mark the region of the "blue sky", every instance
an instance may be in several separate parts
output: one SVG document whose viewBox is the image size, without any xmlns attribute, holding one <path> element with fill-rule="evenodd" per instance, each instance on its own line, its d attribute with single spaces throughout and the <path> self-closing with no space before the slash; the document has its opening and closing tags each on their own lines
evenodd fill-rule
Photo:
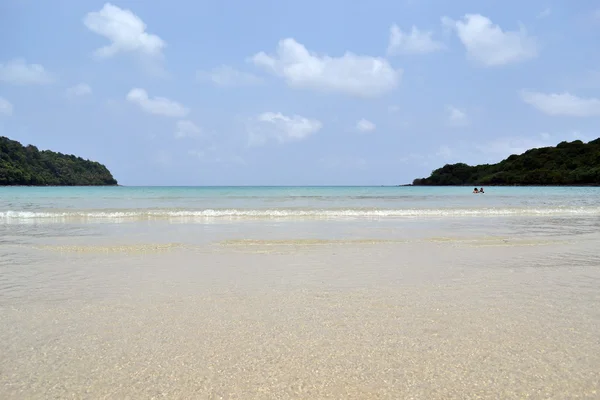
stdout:
<svg viewBox="0 0 600 400">
<path fill-rule="evenodd" d="M 2 0 L 0 8 L 0 134 L 36 146 L 101 161 L 125 185 L 210 185 L 403 184 L 449 162 L 495 162 L 531 147 L 557 144 L 563 140 L 590 140 L 600 136 L 600 5 L 595 0 L 565 1 L 428 0 L 314 1 L 160 1 Z"/>
</svg>

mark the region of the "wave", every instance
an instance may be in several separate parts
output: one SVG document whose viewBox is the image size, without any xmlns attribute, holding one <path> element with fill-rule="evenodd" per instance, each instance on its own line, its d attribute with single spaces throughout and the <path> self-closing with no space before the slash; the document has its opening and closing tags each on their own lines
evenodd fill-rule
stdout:
<svg viewBox="0 0 600 400">
<path fill-rule="evenodd" d="M 212 209 L 190 210 L 158 209 L 87 210 L 68 211 L 62 210 L 36 211 L 0 211 L 0 221 L 6 222 L 28 220 L 65 221 L 90 220 L 111 221 L 130 220 L 135 221 L 146 220 L 183 219 L 188 220 L 227 219 L 305 219 L 309 218 L 322 219 L 367 218 L 436 217 L 488 217 L 511 216 L 600 216 L 600 207 L 571 207 L 543 208 L 523 207 L 521 208 L 475 208 L 403 209 L 259 209 Z"/>
</svg>

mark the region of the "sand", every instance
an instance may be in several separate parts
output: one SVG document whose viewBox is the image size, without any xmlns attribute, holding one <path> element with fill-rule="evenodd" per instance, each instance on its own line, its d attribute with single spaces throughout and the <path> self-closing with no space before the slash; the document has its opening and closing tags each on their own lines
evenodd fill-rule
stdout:
<svg viewBox="0 0 600 400">
<path fill-rule="evenodd" d="M 596 238 L 545 237 L 538 239 L 477 235 L 469 238 L 437 235 L 416 240 L 392 239 L 232 238 L 199 244 L 177 243 L 96 244 L 91 238 L 84 244 L 53 243 L 15 246 L 3 254 L 16 262 L 27 256 L 27 269 L 10 268 L 0 283 L 0 399 L 94 398 L 245 399 L 600 399 L 600 257 L 595 249 Z"/>
</svg>

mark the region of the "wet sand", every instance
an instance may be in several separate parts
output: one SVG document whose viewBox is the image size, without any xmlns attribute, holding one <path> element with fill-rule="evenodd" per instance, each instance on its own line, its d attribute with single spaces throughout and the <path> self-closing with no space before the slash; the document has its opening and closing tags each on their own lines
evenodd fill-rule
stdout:
<svg viewBox="0 0 600 400">
<path fill-rule="evenodd" d="M 595 399 L 600 397 L 600 257 L 596 250 L 597 238 L 546 237 L 542 239 L 490 237 L 458 238 L 440 235 L 420 240 L 346 239 L 227 239 L 197 245 L 176 243 L 96 244 L 92 238 L 84 244 L 55 243 L 13 247 L 3 255 L 21 263 L 27 257 L 28 269 L 11 269 L 0 285 L 0 399 L 84 398 L 255 399 Z"/>
</svg>

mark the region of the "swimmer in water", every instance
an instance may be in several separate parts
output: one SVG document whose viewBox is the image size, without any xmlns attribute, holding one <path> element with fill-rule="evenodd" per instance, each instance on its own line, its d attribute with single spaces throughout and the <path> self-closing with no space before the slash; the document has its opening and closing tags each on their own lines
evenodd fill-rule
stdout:
<svg viewBox="0 0 600 400">
<path fill-rule="evenodd" d="M 474 194 L 479 193 L 478 189 L 476 188 L 474 188 L 473 192 Z"/>
<path fill-rule="evenodd" d="M 479 193 L 485 193 L 483 188 L 480 188 Z"/>
</svg>

